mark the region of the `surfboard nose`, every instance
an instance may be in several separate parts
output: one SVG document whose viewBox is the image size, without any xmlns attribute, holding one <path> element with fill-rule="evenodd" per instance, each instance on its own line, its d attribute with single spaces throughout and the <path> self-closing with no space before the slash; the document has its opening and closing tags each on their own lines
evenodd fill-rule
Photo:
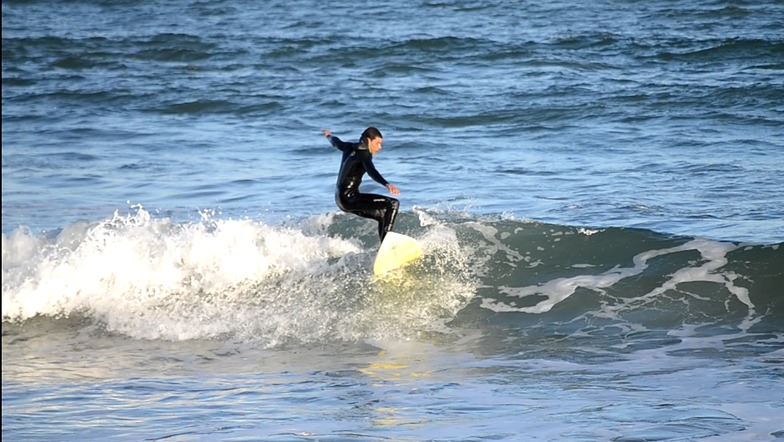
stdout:
<svg viewBox="0 0 784 442">
<path fill-rule="evenodd" d="M 420 245 L 414 238 L 401 234 L 389 231 L 386 235 L 378 251 L 374 264 L 373 272 L 377 276 L 381 276 L 389 272 L 412 262 L 420 258 L 422 254 L 422 250 Z"/>
</svg>

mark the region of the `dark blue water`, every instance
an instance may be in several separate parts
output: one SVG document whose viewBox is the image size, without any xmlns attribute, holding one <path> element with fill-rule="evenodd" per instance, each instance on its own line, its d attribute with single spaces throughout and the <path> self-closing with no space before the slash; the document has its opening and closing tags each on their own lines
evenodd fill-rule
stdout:
<svg viewBox="0 0 784 442">
<path fill-rule="evenodd" d="M 712 440 L 768 440 L 784 437 L 781 395 L 784 352 L 784 40 L 781 2 L 476 2 L 310 2 L 193 2 L 3 1 L 2 195 L 3 269 L 3 437 L 12 440 Z M 319 133 L 324 127 L 351 141 L 369 125 L 380 127 L 386 142 L 374 162 L 386 179 L 400 187 L 401 212 L 395 230 L 420 240 L 425 258 L 391 278 L 377 281 L 370 271 L 377 244 L 374 223 L 337 212 L 332 194 L 340 156 Z M 367 190 L 385 190 L 367 180 Z"/>
</svg>

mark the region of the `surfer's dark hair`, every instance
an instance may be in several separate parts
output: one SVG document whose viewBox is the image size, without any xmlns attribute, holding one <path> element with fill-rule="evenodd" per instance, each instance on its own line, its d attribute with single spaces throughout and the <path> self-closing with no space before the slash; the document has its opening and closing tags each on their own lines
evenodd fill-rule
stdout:
<svg viewBox="0 0 784 442">
<path fill-rule="evenodd" d="M 360 144 L 367 144 L 367 141 L 378 138 L 383 138 L 382 134 L 381 134 L 380 130 L 375 127 L 368 127 L 362 134 L 360 138 Z"/>
</svg>

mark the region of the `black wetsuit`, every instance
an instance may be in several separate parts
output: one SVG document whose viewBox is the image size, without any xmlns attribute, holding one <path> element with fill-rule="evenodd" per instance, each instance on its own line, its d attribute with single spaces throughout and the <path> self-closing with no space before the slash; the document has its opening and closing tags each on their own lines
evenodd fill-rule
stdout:
<svg viewBox="0 0 784 442">
<path fill-rule="evenodd" d="M 341 210 L 367 218 L 373 219 L 378 222 L 378 233 L 382 242 L 387 232 L 392 230 L 399 206 L 399 201 L 393 198 L 375 194 L 359 193 L 359 187 L 365 172 L 375 181 L 385 186 L 389 184 L 376 169 L 372 161 L 372 155 L 367 146 L 359 143 L 344 142 L 335 136 L 328 136 L 329 140 L 332 145 L 343 152 L 340 170 L 338 176 L 335 196 L 337 205 Z"/>
</svg>

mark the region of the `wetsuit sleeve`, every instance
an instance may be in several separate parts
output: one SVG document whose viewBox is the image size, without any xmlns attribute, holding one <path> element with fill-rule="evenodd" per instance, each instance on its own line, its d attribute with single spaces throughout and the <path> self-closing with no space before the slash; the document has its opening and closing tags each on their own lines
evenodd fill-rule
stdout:
<svg viewBox="0 0 784 442">
<path fill-rule="evenodd" d="M 331 134 L 328 138 L 332 146 L 336 148 L 341 151 L 345 151 L 349 146 L 349 143 L 344 142 L 337 137 L 332 135 Z"/>
<path fill-rule="evenodd" d="M 364 167 L 368 175 L 375 181 L 379 183 L 384 186 L 389 184 L 377 170 L 374 165 L 372 159 L 372 155 L 370 152 L 365 150 L 366 151 L 360 151 L 362 156 L 361 159 Z"/>
</svg>

